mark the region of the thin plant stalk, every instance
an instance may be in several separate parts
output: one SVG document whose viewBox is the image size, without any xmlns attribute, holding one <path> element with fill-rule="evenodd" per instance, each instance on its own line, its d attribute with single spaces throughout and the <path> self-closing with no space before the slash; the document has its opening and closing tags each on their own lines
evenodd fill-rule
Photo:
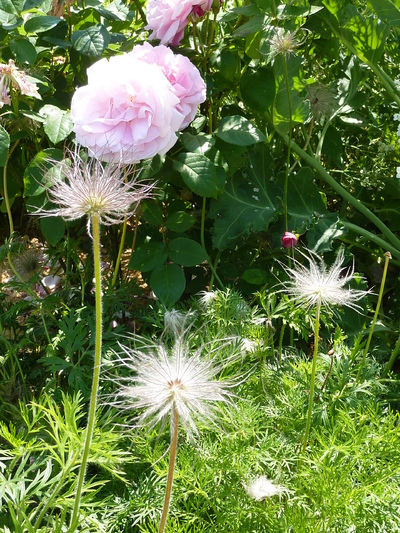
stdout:
<svg viewBox="0 0 400 533">
<path fill-rule="evenodd" d="M 388 362 L 384 368 L 383 372 L 382 373 L 382 378 L 386 378 L 393 365 L 397 358 L 400 352 L 400 336 L 399 336 L 394 349 Z"/>
<path fill-rule="evenodd" d="M 369 349 L 373 334 L 375 326 L 378 316 L 383 296 L 384 289 L 386 278 L 389 261 L 391 257 L 390 252 L 385 252 L 385 261 L 378 299 L 378 300 L 370 330 L 366 345 L 364 350 L 363 357 L 358 370 L 356 382 L 359 382 L 365 363 L 367 354 Z"/>
<path fill-rule="evenodd" d="M 116 283 L 117 278 L 120 266 L 121 259 L 125 243 L 126 234 L 127 228 L 127 218 L 125 218 L 125 219 L 122 226 L 122 232 L 121 236 L 119 249 L 114 271 L 113 277 L 111 283 L 111 290 L 113 289 Z"/>
<path fill-rule="evenodd" d="M 314 348 L 312 366 L 310 388 L 308 408 L 307 418 L 304 439 L 302 447 L 302 452 L 304 452 L 307 446 L 311 424 L 313 402 L 314 400 L 315 377 L 316 371 L 316 365 L 318 353 L 319 345 L 319 334 L 320 320 L 321 302 L 319 301 L 316 308 L 316 316 L 314 330 Z"/>
<path fill-rule="evenodd" d="M 287 161 L 285 172 L 284 193 L 284 209 L 285 227 L 285 231 L 288 231 L 288 219 L 287 200 L 288 182 L 290 166 L 291 152 L 292 130 L 292 112 L 289 81 L 288 70 L 287 66 L 286 55 L 284 55 L 283 58 L 284 67 L 285 81 L 286 88 L 288 101 L 289 121 L 289 134 L 288 136 L 289 140 L 288 144 Z"/>
<path fill-rule="evenodd" d="M 117 278 L 120 266 L 120 263 L 125 243 L 126 234 L 127 228 L 128 216 L 124 218 L 121 237 L 119 249 L 115 267 L 113 276 L 111 284 L 111 290 L 113 289 L 116 283 Z M 125 177 L 125 183 L 129 183 L 128 182 L 126 171 L 126 168 L 124 173 Z"/>
<path fill-rule="evenodd" d="M 355 224 L 349 222 L 345 220 L 341 220 L 341 224 L 351 231 L 355 232 L 362 236 L 364 236 L 369 240 L 373 242 L 382 248 L 385 249 L 400 260 L 400 255 L 399 250 L 389 244 L 384 240 L 379 237 L 373 233 Z M 365 244 L 361 245 L 362 244 L 358 245 L 364 250 L 366 250 Z M 357 244 L 352 243 L 353 246 L 357 246 Z M 346 240 L 340 239 L 344 242 Z"/>
<path fill-rule="evenodd" d="M 207 261 L 210 269 L 212 273 L 213 279 L 215 278 L 221 289 L 224 290 L 225 288 L 223 284 L 216 271 L 216 269 L 208 255 L 205 244 L 205 236 L 204 238 L 205 230 L 205 221 L 206 199 L 205 195 L 203 198 L 201 218 L 201 222 L 200 239 L 201 245 L 207 255 Z"/>
<path fill-rule="evenodd" d="M 279 340 L 279 346 L 278 351 L 279 349 L 279 364 L 281 364 L 282 360 L 282 351 L 283 339 L 286 326 L 285 324 L 282 324 Z"/>
<path fill-rule="evenodd" d="M 178 429 L 178 425 L 179 419 L 177 410 L 175 405 L 172 410 L 172 417 L 171 421 L 173 430 L 172 435 L 170 450 L 169 464 L 166 489 L 162 514 L 160 523 L 158 533 L 164 533 L 166 525 L 170 504 L 175 464 L 177 451 Z"/>
<path fill-rule="evenodd" d="M 96 324 L 95 339 L 95 350 L 93 375 L 88 418 L 85 441 L 77 483 L 76 490 L 74 507 L 69 529 L 67 533 L 72 533 L 76 528 L 78 524 L 80 507 L 85 475 L 95 423 L 95 419 L 100 373 L 102 342 L 102 298 L 101 275 L 100 235 L 100 224 L 98 215 L 92 215 L 91 219 L 93 240 L 94 265 L 95 279 L 95 320 Z"/>
</svg>

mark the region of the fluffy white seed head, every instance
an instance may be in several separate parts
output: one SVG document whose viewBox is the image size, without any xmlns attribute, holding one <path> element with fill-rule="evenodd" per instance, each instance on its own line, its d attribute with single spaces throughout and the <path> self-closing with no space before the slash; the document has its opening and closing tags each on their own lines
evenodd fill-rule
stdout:
<svg viewBox="0 0 400 533">
<path fill-rule="evenodd" d="M 346 306 L 358 310 L 362 308 L 356 303 L 371 291 L 358 290 L 346 287 L 353 278 L 354 272 L 354 267 L 349 268 L 343 267 L 344 256 L 343 252 L 339 252 L 333 265 L 329 268 L 321 257 L 315 254 L 308 256 L 303 254 L 308 264 L 308 266 L 296 261 L 294 268 L 284 268 L 289 276 L 289 280 L 284 283 L 285 287 L 283 291 L 287 293 L 291 296 L 300 304 L 305 304 L 310 308 L 318 304 L 330 308 L 333 306 Z"/>
<path fill-rule="evenodd" d="M 145 343 L 139 350 L 120 345 L 123 353 L 119 361 L 129 370 L 130 378 L 119 378 L 120 386 L 115 398 L 114 405 L 129 409 L 142 411 L 138 419 L 139 424 L 155 425 L 169 416 L 174 411 L 178 413 L 179 422 L 190 436 L 198 433 L 197 424 L 200 421 L 207 424 L 216 422 L 216 402 L 229 402 L 233 383 L 228 380 L 219 380 L 218 376 L 223 366 L 215 361 L 215 356 L 205 353 L 204 346 L 194 351 L 190 349 L 185 332 L 176 336 L 171 347 L 163 344 L 153 344 Z"/>
<path fill-rule="evenodd" d="M 134 168 L 111 163 L 105 164 L 96 159 L 82 158 L 78 149 L 74 152 L 70 151 L 66 152 L 68 157 L 61 162 L 53 161 L 56 178 L 47 186 L 49 200 L 60 207 L 50 210 L 41 210 L 36 213 L 42 216 L 59 216 L 68 221 L 76 220 L 84 216 L 88 216 L 88 231 L 90 235 L 90 217 L 98 216 L 100 223 L 108 225 L 120 223 L 134 212 L 139 202 L 150 195 L 151 186 L 138 183 L 135 178 Z"/>
</svg>

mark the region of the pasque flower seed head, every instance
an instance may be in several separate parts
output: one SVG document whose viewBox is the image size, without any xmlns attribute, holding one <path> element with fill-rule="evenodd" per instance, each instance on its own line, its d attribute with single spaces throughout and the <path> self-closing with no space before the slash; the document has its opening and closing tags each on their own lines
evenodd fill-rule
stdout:
<svg viewBox="0 0 400 533">
<path fill-rule="evenodd" d="M 105 164 L 96 159 L 82 158 L 78 150 L 74 152 L 68 151 L 69 158 L 61 162 L 54 161 L 54 165 L 60 176 L 48 185 L 48 196 L 51 202 L 60 206 L 51 210 L 40 210 L 37 214 L 44 216 L 60 216 L 67 221 L 76 220 L 84 216 L 88 216 L 88 231 L 90 235 L 90 216 L 97 216 L 100 222 L 107 225 L 118 224 L 134 212 L 139 202 L 150 195 L 151 186 L 138 183 L 134 177 L 133 167 L 124 167 L 113 163 Z"/>
<path fill-rule="evenodd" d="M 217 375 L 221 370 L 222 365 L 215 362 L 210 354 L 206 354 L 203 346 L 196 350 L 191 351 L 186 331 L 180 334 L 176 331 L 176 336 L 171 348 L 164 343 L 150 344 L 145 340 L 142 349 L 134 349 L 121 345 L 124 355 L 121 360 L 131 373 L 133 378 L 121 378 L 121 385 L 117 395 L 116 405 L 121 405 L 125 408 L 142 410 L 138 423 L 154 425 L 176 411 L 181 423 L 189 435 L 198 433 L 197 426 L 197 421 L 210 422 L 216 421 L 215 402 L 228 401 L 231 395 L 230 388 L 233 384 L 226 380 L 218 380 Z"/>
<path fill-rule="evenodd" d="M 309 266 L 305 266 L 296 260 L 294 268 L 285 268 L 289 277 L 288 281 L 284 283 L 285 287 L 283 291 L 289 294 L 299 303 L 304 303 L 309 307 L 319 304 L 329 308 L 333 306 L 346 306 L 355 309 L 361 309 L 357 302 L 370 292 L 368 291 L 353 289 L 345 286 L 353 279 L 354 267 L 349 268 L 343 267 L 344 256 L 343 252 L 339 252 L 333 265 L 329 269 L 322 258 L 315 254 L 308 256 L 303 254 Z"/>
</svg>

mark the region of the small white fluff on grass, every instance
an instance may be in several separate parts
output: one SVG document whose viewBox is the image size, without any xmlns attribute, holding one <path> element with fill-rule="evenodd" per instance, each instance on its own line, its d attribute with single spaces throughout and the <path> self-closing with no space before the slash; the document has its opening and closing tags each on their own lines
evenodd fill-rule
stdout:
<svg viewBox="0 0 400 533">
<path fill-rule="evenodd" d="M 249 497 L 257 501 L 262 501 L 266 499 L 277 495 L 281 496 L 283 494 L 291 492 L 282 485 L 276 484 L 271 481 L 264 476 L 260 476 L 255 479 L 247 484 L 243 483 L 245 490 Z"/>
</svg>

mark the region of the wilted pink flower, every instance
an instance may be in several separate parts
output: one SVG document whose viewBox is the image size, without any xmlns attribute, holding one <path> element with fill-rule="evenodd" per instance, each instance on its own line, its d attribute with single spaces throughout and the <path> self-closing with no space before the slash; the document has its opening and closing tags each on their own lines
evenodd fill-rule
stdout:
<svg viewBox="0 0 400 533">
<path fill-rule="evenodd" d="M 174 145 L 177 139 L 176 133 L 181 127 L 184 117 L 177 108 L 180 101 L 174 93 L 171 84 L 157 65 L 138 60 L 130 54 L 124 54 L 108 59 L 101 59 L 88 69 L 88 85 L 78 88 L 73 96 L 71 104 L 71 113 L 77 142 L 89 149 L 90 153 L 104 161 L 128 164 L 152 157 L 157 154 L 164 154 Z"/>
<path fill-rule="evenodd" d="M 10 59 L 8 64 L 0 64 L 0 108 L 2 108 L 4 104 L 11 104 L 9 92 L 11 87 L 19 92 L 23 95 L 39 97 L 37 84 L 28 82 L 26 78 L 26 74 L 18 69 L 15 65 L 14 61 Z"/>
<path fill-rule="evenodd" d="M 160 40 L 162 44 L 166 44 L 179 45 L 184 33 L 184 31 L 189 22 L 189 19 L 192 14 L 197 18 L 210 10 L 214 0 L 150 0 L 147 6 L 146 14 L 148 23 L 145 29 L 152 30 L 151 38 Z"/>
<path fill-rule="evenodd" d="M 199 104 L 205 101 L 206 97 L 206 86 L 198 70 L 187 57 L 179 54 L 174 54 L 171 49 L 163 45 L 153 46 L 146 42 L 142 45 L 136 45 L 129 54 L 136 58 L 151 64 L 157 64 L 171 84 L 174 93 L 179 99 L 176 109 L 185 117 L 180 128 L 183 129 L 189 125 L 195 117 Z"/>
<path fill-rule="evenodd" d="M 283 247 L 287 249 L 288 248 L 296 247 L 298 240 L 295 234 L 291 232 L 285 232 L 281 240 L 282 244 Z"/>
</svg>

